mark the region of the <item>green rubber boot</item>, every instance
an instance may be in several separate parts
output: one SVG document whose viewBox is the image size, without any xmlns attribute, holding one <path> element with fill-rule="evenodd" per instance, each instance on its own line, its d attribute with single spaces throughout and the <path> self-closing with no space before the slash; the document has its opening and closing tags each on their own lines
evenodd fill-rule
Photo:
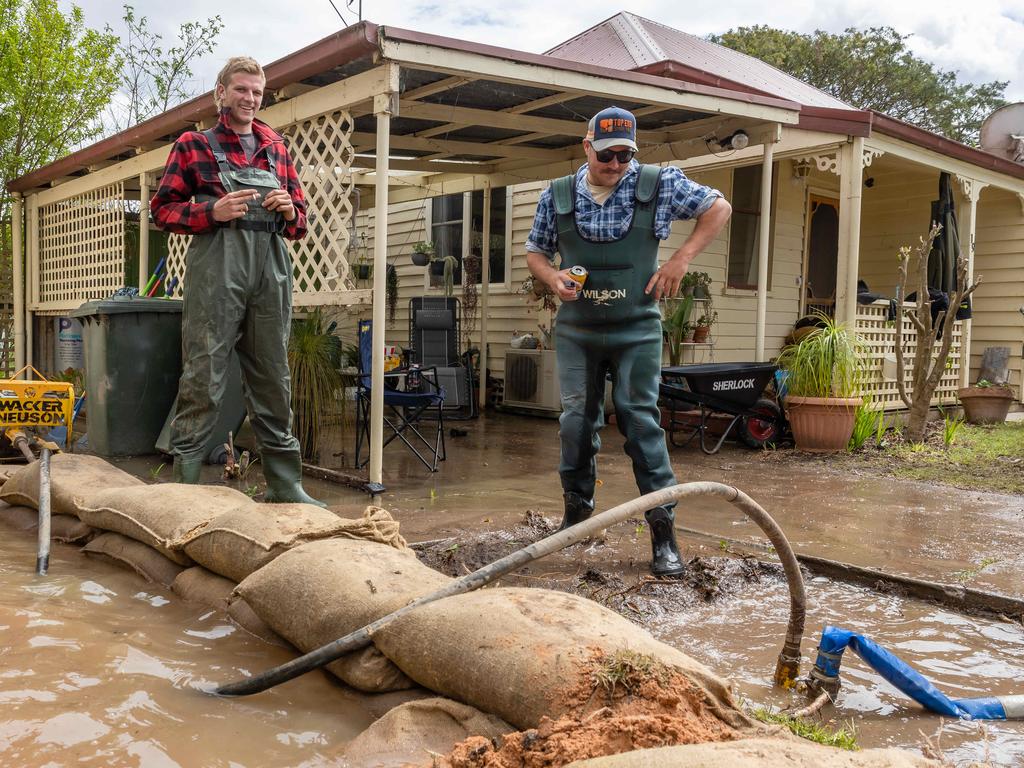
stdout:
<svg viewBox="0 0 1024 768">
<path fill-rule="evenodd" d="M 273 453 L 265 451 L 261 454 L 264 475 L 267 485 L 265 501 L 269 503 L 303 503 L 326 507 L 327 504 L 311 497 L 304 491 L 301 482 L 301 458 L 298 452 Z"/>
<path fill-rule="evenodd" d="M 202 459 L 198 459 L 184 460 L 179 457 L 175 456 L 173 462 L 172 478 L 174 483 L 189 484 L 199 484 L 200 480 L 200 473 L 202 465 Z"/>
</svg>

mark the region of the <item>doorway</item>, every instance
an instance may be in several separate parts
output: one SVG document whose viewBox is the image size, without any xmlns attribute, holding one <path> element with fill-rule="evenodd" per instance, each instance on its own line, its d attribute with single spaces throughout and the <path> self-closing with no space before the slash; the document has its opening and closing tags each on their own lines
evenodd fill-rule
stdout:
<svg viewBox="0 0 1024 768">
<path fill-rule="evenodd" d="M 839 199 L 810 193 L 808 202 L 807 235 L 804 264 L 804 287 L 801 300 L 801 316 L 816 310 L 830 316 L 834 315 L 836 288 L 839 228 Z"/>
</svg>

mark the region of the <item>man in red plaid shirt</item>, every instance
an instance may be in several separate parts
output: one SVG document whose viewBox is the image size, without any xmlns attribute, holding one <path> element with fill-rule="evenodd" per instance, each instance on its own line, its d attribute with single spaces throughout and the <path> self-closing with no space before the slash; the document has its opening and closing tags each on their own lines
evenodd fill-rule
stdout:
<svg viewBox="0 0 1024 768">
<path fill-rule="evenodd" d="M 216 128 L 185 133 L 175 142 L 151 208 L 157 226 L 168 231 L 192 236 L 186 263 L 182 337 L 183 369 L 171 435 L 175 482 L 197 483 L 206 444 L 214 428 L 224 395 L 230 351 L 237 351 L 242 373 L 247 410 L 257 441 L 267 485 L 266 501 L 323 504 L 308 496 L 302 488 L 299 443 L 291 433 L 290 380 L 287 353 L 292 304 L 292 259 L 284 238 L 296 240 L 306 236 L 305 199 L 282 136 L 254 116 L 261 105 L 266 78 L 260 65 L 249 57 L 235 57 L 220 71 L 214 93 L 220 116 Z"/>
</svg>

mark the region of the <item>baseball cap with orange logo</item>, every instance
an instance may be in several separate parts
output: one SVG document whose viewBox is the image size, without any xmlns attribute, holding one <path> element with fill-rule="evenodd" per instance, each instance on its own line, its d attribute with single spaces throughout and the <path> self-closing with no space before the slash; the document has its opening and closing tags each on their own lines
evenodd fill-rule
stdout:
<svg viewBox="0 0 1024 768">
<path fill-rule="evenodd" d="M 627 110 L 612 106 L 605 109 L 596 114 L 588 123 L 588 128 L 585 138 L 591 145 L 595 151 L 600 151 L 611 147 L 622 146 L 637 150 L 636 137 L 636 120 L 633 114 Z"/>
</svg>

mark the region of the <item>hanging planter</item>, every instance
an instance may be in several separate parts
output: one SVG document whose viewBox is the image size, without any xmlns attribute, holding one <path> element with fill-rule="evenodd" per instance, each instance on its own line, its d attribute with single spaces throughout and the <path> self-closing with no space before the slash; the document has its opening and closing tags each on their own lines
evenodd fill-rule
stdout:
<svg viewBox="0 0 1024 768">
<path fill-rule="evenodd" d="M 373 273 L 373 265 L 369 263 L 356 263 L 353 267 L 353 275 L 358 280 L 369 280 Z"/>
<path fill-rule="evenodd" d="M 435 259 L 429 263 L 430 274 L 435 277 L 443 277 L 445 269 L 445 261 L 442 259 Z"/>
<path fill-rule="evenodd" d="M 415 266 L 422 267 L 426 266 L 431 260 L 435 252 L 434 244 L 430 241 L 421 241 L 414 244 L 411 258 L 412 262 Z"/>
</svg>

